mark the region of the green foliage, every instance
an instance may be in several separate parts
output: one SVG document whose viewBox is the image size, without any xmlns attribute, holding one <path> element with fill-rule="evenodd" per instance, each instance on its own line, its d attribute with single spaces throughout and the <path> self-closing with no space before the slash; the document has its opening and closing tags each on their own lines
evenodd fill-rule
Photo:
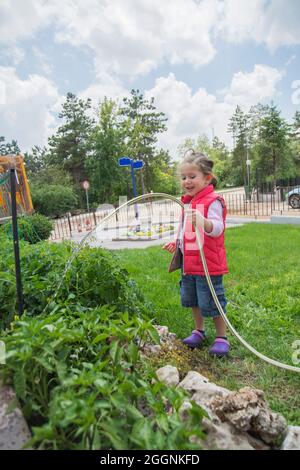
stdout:
<svg viewBox="0 0 300 470">
<path fill-rule="evenodd" d="M 9 142 L 5 142 L 5 138 L 2 136 L 0 136 L 0 155 L 7 155 L 16 154 L 20 154 L 20 149 L 16 140 L 12 140 L 9 144 Z"/>
<path fill-rule="evenodd" d="M 40 314 L 54 297 L 56 303 L 67 302 L 71 304 L 79 302 L 86 307 L 95 307 L 101 305 L 109 305 L 121 311 L 126 310 L 133 314 L 141 313 L 147 306 L 137 290 L 134 282 L 129 279 L 126 271 L 119 267 L 113 254 L 102 249 L 84 247 L 77 255 L 73 257 L 68 269 L 63 277 L 66 266 L 72 253 L 72 244 L 56 244 L 40 243 L 34 247 L 24 243 L 21 247 L 21 263 L 24 297 L 24 307 L 29 315 Z M 7 324 L 16 310 L 16 300 L 13 296 L 15 287 L 14 276 L 14 262 L 11 241 L 1 237 L 2 255 L 0 263 L 0 315 L 3 324 Z M 6 296 L 6 289 L 10 289 L 12 296 Z"/>
<path fill-rule="evenodd" d="M 99 204 L 105 202 L 113 203 L 118 201 L 119 195 L 129 195 L 126 180 L 127 173 L 118 164 L 118 158 L 124 154 L 124 138 L 122 126 L 121 127 L 119 112 L 116 104 L 113 100 L 104 99 L 99 108 L 99 120 L 94 130 L 90 136 L 90 141 L 91 153 L 85 164 L 86 171 L 90 182 L 90 188 L 89 195 L 91 203 Z"/>
<path fill-rule="evenodd" d="M 78 198 L 71 186 L 66 186 L 59 184 L 43 184 L 43 186 L 33 184 L 31 187 L 31 193 L 33 206 L 37 212 L 49 217 L 59 217 L 75 209 L 78 203 Z"/>
<path fill-rule="evenodd" d="M 27 419 L 32 426 L 33 438 L 29 444 L 41 449 L 182 449 L 198 449 L 200 444 L 191 444 L 190 437 L 202 439 L 201 422 L 204 412 L 194 403 L 184 424 L 179 417 L 179 410 L 185 398 L 185 393 L 158 382 L 151 385 L 152 373 L 141 368 L 138 346 L 139 342 L 147 340 L 153 329 L 152 324 L 138 317 L 122 314 L 105 306 L 92 310 L 78 306 L 71 308 L 58 308 L 49 315 L 33 318 L 24 318 L 14 323 L 11 330 L 2 337 L 6 344 L 7 360 L 2 372 L 4 381 L 13 383 Z"/>
<path fill-rule="evenodd" d="M 19 239 L 27 241 L 32 244 L 38 243 L 39 241 L 46 240 L 50 237 L 51 232 L 53 229 L 53 224 L 48 218 L 41 214 L 36 214 L 32 215 L 23 216 L 18 218 L 18 229 Z M 11 222 L 4 224 L 4 231 L 12 238 L 12 223 Z"/>
<path fill-rule="evenodd" d="M 0 336 L 6 347 L 6 363 L 1 370 L 1 380 L 13 385 L 33 435 L 28 445 L 43 449 L 198 449 L 203 435 L 200 422 L 205 414 L 200 407 L 193 403 L 184 423 L 178 414 L 187 392 L 168 387 L 159 382 L 153 382 L 153 372 L 140 357 L 139 349 L 141 342 L 158 339 L 156 331 L 147 317 L 148 307 L 125 270 L 120 267 L 112 254 L 100 249 L 84 248 L 75 258 L 63 278 L 64 266 L 71 254 L 71 244 L 40 244 L 31 246 L 23 242 L 21 248 L 26 311 L 21 319 L 16 318 Z M 14 313 L 12 297 L 15 293 L 13 277 L 13 257 L 10 241 L 0 234 L 0 239 L 4 255 L 0 260 L 0 296 L 1 314 L 7 314 L 8 307 Z"/>
<path fill-rule="evenodd" d="M 261 181 L 275 181 L 280 178 L 285 178 L 293 176 L 295 173 L 294 165 L 288 139 L 288 131 L 289 131 L 287 123 L 280 115 L 280 111 L 273 105 L 269 106 L 265 106 L 263 114 L 257 125 L 258 126 L 257 137 L 255 144 L 256 154 L 255 165 L 259 170 Z"/>
<path fill-rule="evenodd" d="M 46 169 L 49 156 L 46 147 L 41 148 L 35 144 L 30 152 L 25 152 L 24 157 L 24 161 L 26 168 L 27 177 L 31 179 L 32 178 L 38 177 L 41 172 Z"/>
<path fill-rule="evenodd" d="M 155 146 L 158 140 L 158 135 L 167 130 L 166 123 L 167 119 L 164 113 L 157 111 L 155 106 L 153 97 L 148 100 L 137 90 L 131 90 L 131 96 L 123 99 L 123 103 L 120 109 L 120 113 L 123 118 L 122 125 L 124 129 L 124 138 L 126 135 L 126 154 L 137 160 L 142 160 L 145 165 L 142 172 L 145 178 L 145 191 L 141 188 L 142 192 L 148 192 L 153 183 L 151 177 L 151 165 L 156 152 Z"/>
<path fill-rule="evenodd" d="M 205 154 L 211 158 L 214 162 L 213 173 L 217 177 L 218 183 L 218 188 L 226 187 L 224 186 L 228 185 L 232 185 L 235 181 L 232 172 L 232 160 L 228 151 L 224 143 L 222 143 L 216 136 L 211 144 L 208 139 L 206 135 L 201 135 L 196 139 L 187 138 L 178 148 L 178 152 L 182 159 L 186 151 L 192 148 L 196 151 L 201 152 Z"/>
<path fill-rule="evenodd" d="M 296 226 L 260 224 L 248 224 L 242 227 L 228 229 L 226 235 L 227 256 L 230 274 L 224 278 L 228 301 L 227 310 L 229 320 L 244 339 L 260 352 L 276 360 L 292 365 L 293 341 L 300 339 L 300 277 L 299 270 L 300 242 L 300 229 Z M 192 359 L 189 369 L 196 367 L 213 381 L 230 389 L 238 389 L 244 386 L 256 387 L 264 391 L 273 409 L 282 414 L 293 424 L 300 425 L 300 415 L 299 374 L 268 365 L 246 350 L 234 336 L 230 334 L 231 351 L 229 360 L 212 360 L 206 348 L 192 353 Z M 145 250 L 126 250 L 118 251 L 119 262 L 125 266 L 141 290 L 152 304 L 151 310 L 156 312 L 156 322 L 166 326 L 180 338 L 187 337 L 194 326 L 191 310 L 180 307 L 179 288 L 180 272 L 168 273 L 170 254 L 158 247 L 152 247 Z M 210 344 L 215 336 L 214 323 L 207 318 L 205 325 Z"/>
<path fill-rule="evenodd" d="M 151 181 L 151 187 L 148 189 L 154 192 L 161 192 L 175 195 L 179 193 L 180 189 L 180 185 L 179 181 L 178 174 L 177 164 L 171 161 L 169 153 L 161 150 L 160 152 L 155 154 L 153 157 L 149 171 L 151 175 L 150 179 Z"/>
<path fill-rule="evenodd" d="M 84 100 L 77 98 L 73 93 L 68 93 L 62 107 L 62 112 L 59 114 L 59 118 L 64 120 L 64 123 L 60 126 L 55 134 L 49 140 L 50 163 L 59 165 L 65 170 L 69 172 L 72 177 L 73 182 L 78 186 L 79 182 L 85 180 L 85 161 L 88 155 L 89 150 L 88 145 L 89 137 L 95 123 L 87 114 L 91 107 L 91 99 Z"/>
</svg>

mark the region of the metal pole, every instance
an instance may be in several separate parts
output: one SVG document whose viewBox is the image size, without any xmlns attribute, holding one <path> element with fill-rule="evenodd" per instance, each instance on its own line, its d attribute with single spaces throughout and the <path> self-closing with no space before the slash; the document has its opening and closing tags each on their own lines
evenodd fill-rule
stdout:
<svg viewBox="0 0 300 470">
<path fill-rule="evenodd" d="M 134 162 L 135 161 L 131 160 L 131 173 L 132 181 L 133 189 L 134 199 L 136 196 L 136 187 L 135 182 L 134 169 L 134 165 L 133 167 Z"/>
<path fill-rule="evenodd" d="M 89 212 L 89 201 L 88 194 L 88 190 L 86 187 L 86 196 L 87 208 L 88 214 Z"/>
<path fill-rule="evenodd" d="M 250 165 L 248 162 L 247 167 L 247 171 L 248 187 L 248 196 L 250 200 Z"/>
<path fill-rule="evenodd" d="M 131 165 L 130 163 L 131 169 L 131 174 L 133 190 L 134 198 L 138 197 L 137 196 L 136 191 L 135 177 L 134 172 L 134 160 L 131 160 Z M 138 207 L 136 203 L 135 205 L 135 217 L 137 220 L 138 221 L 139 216 L 138 211 Z M 138 227 L 137 228 L 138 230 Z"/>
<path fill-rule="evenodd" d="M 12 219 L 13 238 L 14 246 L 15 267 L 16 283 L 17 290 L 18 308 L 19 316 L 23 315 L 23 300 L 22 285 L 20 264 L 19 243 L 18 231 L 17 218 L 16 191 L 16 170 L 11 168 L 10 173 L 11 195 Z"/>
</svg>

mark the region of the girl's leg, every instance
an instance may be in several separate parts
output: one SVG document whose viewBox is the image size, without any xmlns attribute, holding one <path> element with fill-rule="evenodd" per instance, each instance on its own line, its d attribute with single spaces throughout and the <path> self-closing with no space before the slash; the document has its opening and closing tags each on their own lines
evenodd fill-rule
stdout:
<svg viewBox="0 0 300 470">
<path fill-rule="evenodd" d="M 222 317 L 220 316 L 218 316 L 213 318 L 215 324 L 216 332 L 217 333 L 216 336 L 221 337 L 225 337 L 226 335 L 226 324 Z"/>
<path fill-rule="evenodd" d="M 204 330 L 204 319 L 201 313 L 201 311 L 199 307 L 192 307 L 192 310 L 195 323 L 195 326 L 197 330 Z"/>
<path fill-rule="evenodd" d="M 218 356 L 218 357 L 227 356 L 228 352 L 229 352 L 230 346 L 229 342 L 226 337 L 226 324 L 222 317 L 220 316 L 216 316 L 218 317 L 214 317 L 214 321 L 216 329 L 216 336 L 217 336 L 212 346 L 209 351 L 211 355 Z"/>
<path fill-rule="evenodd" d="M 195 325 L 195 329 L 190 336 L 184 339 L 183 342 L 185 344 L 191 348 L 199 347 L 202 344 L 206 337 L 204 331 L 204 319 L 202 315 L 201 316 L 201 311 L 199 307 L 192 307 L 192 309 Z"/>
</svg>

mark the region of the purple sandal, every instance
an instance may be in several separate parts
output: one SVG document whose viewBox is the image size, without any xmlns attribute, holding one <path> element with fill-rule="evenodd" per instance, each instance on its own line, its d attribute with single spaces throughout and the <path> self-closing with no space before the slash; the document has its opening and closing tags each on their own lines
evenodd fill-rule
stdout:
<svg viewBox="0 0 300 470">
<path fill-rule="evenodd" d="M 230 347 L 230 343 L 226 339 L 220 338 L 216 338 L 212 346 L 209 351 L 210 354 L 218 357 L 227 356 L 229 352 Z"/>
<path fill-rule="evenodd" d="M 203 342 L 205 339 L 206 341 L 206 335 L 203 333 L 197 330 L 193 330 L 191 335 L 183 340 L 183 343 L 187 345 L 188 347 L 193 348 L 199 347 Z"/>
</svg>

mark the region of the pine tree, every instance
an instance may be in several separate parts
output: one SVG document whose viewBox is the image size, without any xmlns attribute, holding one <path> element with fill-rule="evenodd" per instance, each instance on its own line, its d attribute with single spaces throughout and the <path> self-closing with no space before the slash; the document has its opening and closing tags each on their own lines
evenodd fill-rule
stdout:
<svg viewBox="0 0 300 470">
<path fill-rule="evenodd" d="M 73 93 L 68 93 L 61 112 L 58 117 L 64 120 L 64 124 L 58 128 L 56 134 L 49 138 L 50 156 L 50 163 L 61 165 L 63 169 L 69 172 L 76 186 L 86 178 L 85 163 L 90 150 L 89 147 L 89 138 L 94 125 L 94 120 L 87 115 L 91 107 L 91 99 L 84 100 L 77 98 Z"/>
<path fill-rule="evenodd" d="M 294 166 L 288 137 L 289 131 L 289 127 L 286 121 L 281 117 L 280 112 L 274 104 L 269 105 L 271 106 L 266 106 L 264 114 L 258 123 L 258 129 L 256 147 L 257 159 L 256 164 L 262 181 L 271 181 L 276 183 L 276 179 L 288 177 L 294 175 Z"/>
<path fill-rule="evenodd" d="M 17 155 L 21 153 L 20 149 L 16 140 L 12 140 L 9 144 L 9 142 L 6 143 L 5 141 L 5 137 L 1 136 L 0 137 L 0 155 Z"/>
<path fill-rule="evenodd" d="M 90 198 L 92 203 L 117 202 L 119 195 L 124 195 L 131 196 L 131 194 L 127 194 L 126 173 L 123 168 L 119 168 L 118 160 L 122 155 L 124 147 L 123 141 L 124 137 L 122 128 L 120 125 L 120 117 L 116 103 L 112 100 L 105 98 L 99 107 L 99 120 L 90 138 L 90 147 L 91 153 L 87 160 L 85 165 L 88 178 L 90 182 Z"/>
<path fill-rule="evenodd" d="M 159 134 L 167 130 L 166 123 L 167 119 L 164 113 L 156 111 L 153 97 L 148 100 L 137 90 L 132 90 L 130 98 L 124 98 L 120 111 L 123 118 L 123 126 L 127 139 L 127 153 L 131 158 L 144 161 L 145 166 L 143 170 L 145 174 L 145 182 L 148 189 L 151 187 L 151 164 L 156 151 L 156 146 Z"/>
<path fill-rule="evenodd" d="M 234 148 L 232 154 L 232 175 L 234 184 L 247 185 L 247 160 L 250 156 L 249 151 L 249 144 L 251 129 L 250 118 L 249 114 L 245 113 L 238 105 L 233 115 L 230 119 L 228 127 L 228 131 L 232 134 L 234 144 Z"/>
</svg>

